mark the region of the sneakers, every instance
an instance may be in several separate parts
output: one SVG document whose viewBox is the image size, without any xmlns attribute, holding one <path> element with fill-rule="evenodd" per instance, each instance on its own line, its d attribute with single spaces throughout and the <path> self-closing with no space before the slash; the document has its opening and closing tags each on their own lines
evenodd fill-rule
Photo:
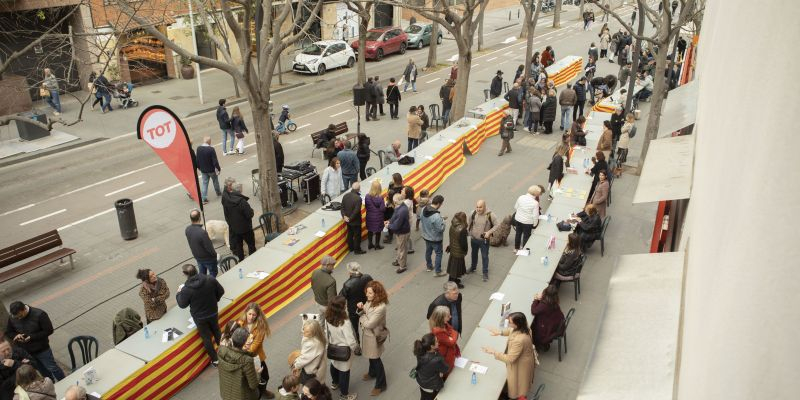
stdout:
<svg viewBox="0 0 800 400">
<path fill-rule="evenodd" d="M 444 277 L 449 275 L 443 272 L 439 272 L 439 273 L 434 274 L 434 277 Z"/>
<path fill-rule="evenodd" d="M 466 274 L 471 274 L 476 272 L 476 268 L 473 268 L 468 270 L 467 269 Z"/>
<path fill-rule="evenodd" d="M 356 400 L 357 398 L 357 394 L 353 393 L 354 394 L 342 395 L 339 398 L 339 400 Z"/>
<path fill-rule="evenodd" d="M 487 282 L 488 280 L 488 274 L 484 274 L 483 277 L 483 282 Z"/>
<path fill-rule="evenodd" d="M 394 260 L 396 261 L 392 262 L 392 266 L 400 267 L 399 266 L 399 265 L 398 261 Z"/>
<path fill-rule="evenodd" d="M 426 267 L 426 272 L 431 272 L 433 271 L 433 267 Z"/>
<path fill-rule="evenodd" d="M 397 268 L 396 271 L 397 274 L 399 274 L 404 272 L 408 269 L 406 268 Z"/>
<path fill-rule="evenodd" d="M 338 390 L 339 386 L 338 384 L 331 384 L 330 388 L 332 391 L 337 390 Z"/>
<path fill-rule="evenodd" d="M 215 368 L 217 368 L 219 363 L 219 361 L 212 361 L 210 365 Z"/>
</svg>

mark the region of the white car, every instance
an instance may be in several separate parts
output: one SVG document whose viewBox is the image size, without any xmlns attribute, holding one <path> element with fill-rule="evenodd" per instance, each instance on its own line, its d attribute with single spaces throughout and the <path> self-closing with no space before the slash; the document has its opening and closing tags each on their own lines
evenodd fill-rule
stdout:
<svg viewBox="0 0 800 400">
<path fill-rule="evenodd" d="M 303 49 L 295 58 L 293 65 L 293 71 L 300 73 L 308 73 L 322 75 L 328 70 L 345 66 L 350 68 L 354 65 L 356 57 L 354 52 L 344 41 L 338 40 L 326 40 L 316 42 Z"/>
</svg>

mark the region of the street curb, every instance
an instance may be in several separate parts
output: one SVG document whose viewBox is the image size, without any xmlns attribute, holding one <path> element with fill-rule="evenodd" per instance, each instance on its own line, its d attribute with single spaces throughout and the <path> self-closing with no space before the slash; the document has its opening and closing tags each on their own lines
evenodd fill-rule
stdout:
<svg viewBox="0 0 800 400">
<path fill-rule="evenodd" d="M 106 140 L 108 138 L 96 138 L 79 142 L 67 144 L 63 146 L 58 146 L 48 149 L 36 152 L 29 155 L 5 161 L 0 161 L 0 168 L 31 160 L 53 154 L 63 151 L 80 147 Z"/>
<path fill-rule="evenodd" d="M 183 118 L 187 118 L 215 110 L 218 106 L 212 106 L 189 113 L 183 116 Z M 272 91 L 271 94 L 275 94 L 302 86 L 306 84 L 305 82 L 300 82 Z M 243 97 L 227 102 L 226 101 L 226 105 L 234 105 L 243 103 L 249 100 Z"/>
</svg>

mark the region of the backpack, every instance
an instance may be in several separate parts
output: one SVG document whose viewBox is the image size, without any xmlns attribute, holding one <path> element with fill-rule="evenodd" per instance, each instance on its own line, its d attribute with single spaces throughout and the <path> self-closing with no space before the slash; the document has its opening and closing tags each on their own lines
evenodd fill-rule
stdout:
<svg viewBox="0 0 800 400">
<path fill-rule="evenodd" d="M 474 222 L 476 215 L 476 211 L 472 210 L 474 211 L 471 214 L 470 219 L 467 230 L 470 232 L 474 224 Z M 493 225 L 491 211 L 490 211 L 486 213 L 489 224 L 489 230 L 493 229 Z"/>
<path fill-rule="evenodd" d="M 634 138 L 636 134 L 637 128 L 634 124 L 631 129 L 629 133 L 629 138 Z"/>
</svg>

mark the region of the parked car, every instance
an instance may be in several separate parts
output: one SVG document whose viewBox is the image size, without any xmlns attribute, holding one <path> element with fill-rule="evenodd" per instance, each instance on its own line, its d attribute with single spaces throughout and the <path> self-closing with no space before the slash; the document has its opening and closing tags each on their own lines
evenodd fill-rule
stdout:
<svg viewBox="0 0 800 400">
<path fill-rule="evenodd" d="M 400 28 L 394 27 L 379 28 L 371 29 L 367 32 L 365 56 L 366 59 L 374 59 L 379 61 L 385 56 L 397 52 L 404 54 L 407 47 L 407 34 Z M 357 53 L 359 50 L 359 42 L 357 40 L 351 43 L 351 47 Z"/>
<path fill-rule="evenodd" d="M 307 73 L 323 75 L 328 70 L 345 66 L 351 68 L 355 62 L 355 54 L 352 49 L 347 46 L 346 42 L 339 40 L 325 40 L 313 43 L 304 49 L 295 58 L 293 66 L 294 71 L 300 73 Z"/>
<path fill-rule="evenodd" d="M 407 42 L 408 47 L 420 49 L 426 45 L 430 45 L 433 25 L 431 24 L 422 24 L 416 23 L 408 26 L 405 30 L 408 37 Z M 439 30 L 437 38 L 437 44 L 441 44 L 443 36 L 441 30 Z"/>
</svg>

